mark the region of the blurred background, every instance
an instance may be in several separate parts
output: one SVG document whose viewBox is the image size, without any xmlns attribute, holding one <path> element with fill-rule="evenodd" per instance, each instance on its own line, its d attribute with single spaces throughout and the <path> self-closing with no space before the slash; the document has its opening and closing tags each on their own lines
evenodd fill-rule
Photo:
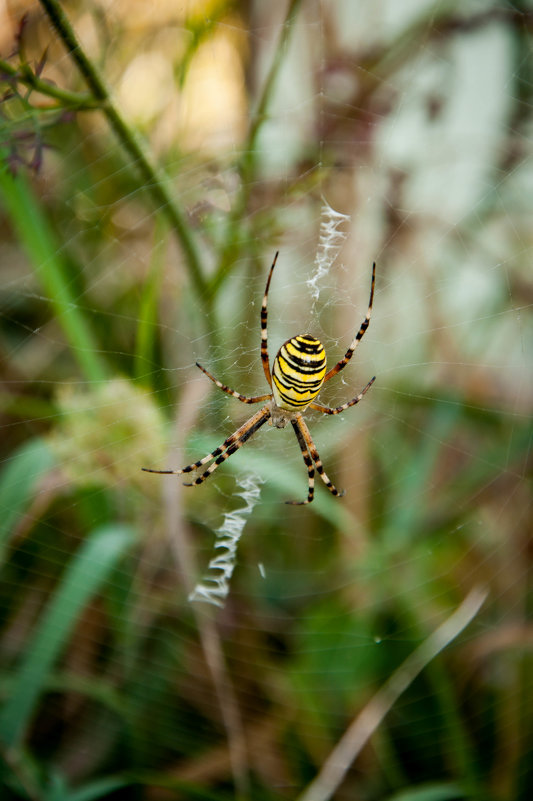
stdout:
<svg viewBox="0 0 533 801">
<path fill-rule="evenodd" d="M 347 769 L 341 784 L 306 798 L 372 801 L 518 801 L 532 798 L 531 514 L 533 95 L 531 4 L 498 0 L 278 0 L 28 2 L 0 2 L 0 353 L 2 359 L 0 485 L 1 620 L 0 731 L 2 798 L 63 801 L 99 799 L 297 799 L 304 793 L 349 725 L 398 667 L 477 587 L 488 595 L 472 622 L 409 685 Z M 307 474 L 293 431 L 265 427 L 200 487 L 182 488 L 181 477 L 144 474 L 140 467 L 176 468 L 198 459 L 222 442 L 257 409 L 220 393 L 194 365 L 197 360 L 224 383 L 247 395 L 268 392 L 260 361 L 259 314 L 267 273 L 276 250 L 280 251 L 269 299 L 270 361 L 285 338 L 308 331 L 324 342 L 330 367 L 341 358 L 366 314 L 373 260 L 377 265 L 373 320 L 351 363 L 320 394 L 330 407 L 352 399 L 375 374 L 376 382 L 360 404 L 335 417 L 306 416 L 327 473 L 347 495 L 335 499 L 317 478 L 314 504 L 294 508 L 283 501 L 306 499 Z M 196 582 L 206 580 L 216 541 L 234 512 L 243 529 L 228 594 L 222 607 L 187 600 Z"/>
</svg>

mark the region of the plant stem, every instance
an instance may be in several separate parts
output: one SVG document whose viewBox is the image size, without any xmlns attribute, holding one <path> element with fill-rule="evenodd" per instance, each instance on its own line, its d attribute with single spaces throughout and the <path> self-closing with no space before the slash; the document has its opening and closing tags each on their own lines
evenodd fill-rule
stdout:
<svg viewBox="0 0 533 801">
<path fill-rule="evenodd" d="M 3 59 L 0 59 L 0 73 L 6 79 L 14 78 L 18 82 L 42 94 L 53 98 L 57 100 L 61 103 L 61 108 L 65 108 L 77 110 L 92 110 L 100 107 L 100 102 L 94 98 L 92 94 L 88 93 L 78 93 L 60 88 L 49 82 L 42 79 L 35 74 L 27 64 L 21 64 L 14 66 Z"/>
<path fill-rule="evenodd" d="M 152 159 L 145 144 L 134 130 L 126 122 L 112 101 L 110 93 L 103 78 L 83 49 L 66 15 L 57 0 L 40 0 L 51 22 L 70 55 L 77 65 L 92 93 L 93 97 L 97 99 L 112 129 L 139 169 L 147 189 L 158 206 L 162 208 L 167 215 L 176 233 L 184 254 L 192 282 L 201 301 L 209 310 L 212 297 L 208 291 L 203 273 L 198 248 L 187 224 L 185 214 L 171 195 L 168 178 Z"/>
<path fill-rule="evenodd" d="M 401 695 L 428 664 L 459 635 L 478 613 L 488 594 L 484 588 L 475 587 L 452 614 L 419 645 L 389 677 L 353 720 L 322 766 L 317 776 L 298 798 L 297 801 L 327 801 L 333 796 L 356 757 Z"/>
<path fill-rule="evenodd" d="M 271 100 L 274 88 L 287 48 L 295 17 L 302 0 L 291 0 L 283 24 L 273 60 L 257 107 L 252 117 L 246 141 L 243 146 L 243 156 L 240 166 L 241 189 L 229 219 L 225 246 L 222 252 L 218 268 L 210 283 L 210 293 L 215 297 L 221 285 L 230 274 L 232 265 L 237 262 L 241 247 L 241 239 L 238 234 L 242 219 L 246 212 L 257 161 L 257 139 L 262 124 L 265 120 L 268 106 Z"/>
</svg>

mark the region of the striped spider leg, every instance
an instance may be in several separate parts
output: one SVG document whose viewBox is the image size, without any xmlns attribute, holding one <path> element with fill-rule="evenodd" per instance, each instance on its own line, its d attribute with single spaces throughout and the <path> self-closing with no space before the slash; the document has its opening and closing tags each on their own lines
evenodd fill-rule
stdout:
<svg viewBox="0 0 533 801">
<path fill-rule="evenodd" d="M 369 326 L 372 311 L 374 295 L 376 263 L 374 261 L 372 271 L 371 286 L 369 304 L 366 316 L 345 355 L 337 364 L 326 373 L 324 380 L 325 383 L 344 368 L 352 357 L 355 350 Z"/>
<path fill-rule="evenodd" d="M 270 417 L 270 407 L 266 405 L 249 419 L 219 446 L 199 460 L 180 469 L 157 470 L 148 468 L 141 468 L 146 472 L 171 475 L 179 475 L 197 470 L 208 463 L 212 462 L 207 469 L 192 482 L 183 484 L 186 486 L 192 486 L 201 484 L 228 458 L 240 448 Z"/>
<path fill-rule="evenodd" d="M 142 467 L 142 471 L 163 474 L 171 474 L 178 475 L 196 470 L 214 459 L 212 464 L 193 482 L 184 484 L 184 486 L 192 486 L 203 483 L 215 469 L 244 444 L 270 417 L 269 407 L 265 406 L 248 420 L 218 447 L 201 459 L 183 468 L 174 470 L 156 470 Z M 220 389 L 225 393 L 247 404 L 253 404 L 271 399 L 271 394 L 251 397 L 245 396 L 232 389 L 218 380 L 201 365 L 196 361 L 196 366 Z"/>
<path fill-rule="evenodd" d="M 287 503 L 300 505 L 312 502 L 314 497 L 315 475 L 317 471 L 328 490 L 335 496 L 342 496 L 345 491 L 339 491 L 326 474 L 317 450 L 303 416 L 306 409 L 311 408 L 324 414 L 335 415 L 360 402 L 375 380 L 374 376 L 359 394 L 351 400 L 337 407 L 331 408 L 314 402 L 323 384 L 345 367 L 368 328 L 373 304 L 376 265 L 373 263 L 370 299 L 366 316 L 343 358 L 330 370 L 326 372 L 326 354 L 321 342 L 309 334 L 294 336 L 283 344 L 275 357 L 271 372 L 269 363 L 267 323 L 268 313 L 267 309 L 269 288 L 278 256 L 276 251 L 268 276 L 260 314 L 261 344 L 261 361 L 265 376 L 272 393 L 248 397 L 234 390 L 217 379 L 197 362 L 198 368 L 223 392 L 246 404 L 266 402 L 264 406 L 244 423 L 219 446 L 202 458 L 180 469 L 172 470 L 160 470 L 141 468 L 147 472 L 179 475 L 204 469 L 195 480 L 184 486 L 194 486 L 202 483 L 227 459 L 248 441 L 266 422 L 277 428 L 284 428 L 291 422 L 308 474 L 308 490 L 307 499 L 303 501 L 287 501 Z"/>
<path fill-rule="evenodd" d="M 295 420 L 292 421 L 293 429 L 300 447 L 303 459 L 308 472 L 308 495 L 306 500 L 302 501 L 286 501 L 287 504 L 296 505 L 304 505 L 312 502 L 314 497 L 314 482 L 315 470 L 313 460 L 309 453 L 305 439 L 301 430 Z"/>
<path fill-rule="evenodd" d="M 306 501 L 287 501 L 286 503 L 297 505 L 302 505 L 312 502 L 314 495 L 314 465 L 316 465 L 317 471 L 328 489 L 333 495 L 341 497 L 345 494 L 345 490 L 337 490 L 323 469 L 322 463 L 308 428 L 300 413 L 295 420 L 291 421 L 308 471 L 308 496 Z M 308 406 L 313 409 L 325 414 L 335 415 L 356 404 L 360 401 L 375 381 L 374 376 L 359 394 L 352 400 L 334 408 L 327 407 L 313 402 Z"/>
<path fill-rule="evenodd" d="M 312 402 L 309 407 L 324 414 L 333 415 L 339 414 L 350 407 L 355 405 L 360 402 L 363 397 L 370 388 L 374 382 L 376 377 L 374 376 L 356 397 L 340 406 L 332 408 Z"/>
<path fill-rule="evenodd" d="M 308 496 L 306 500 L 302 501 L 286 501 L 286 503 L 294 505 L 304 505 L 313 501 L 314 495 L 314 478 L 315 468 L 328 490 L 335 496 L 341 497 L 345 494 L 345 490 L 338 490 L 328 477 L 324 469 L 316 447 L 302 415 L 298 414 L 292 422 L 293 429 L 296 435 L 308 473 Z"/>
<path fill-rule="evenodd" d="M 271 394 L 267 394 L 258 396 L 248 397 L 241 394 L 232 389 L 218 380 L 196 361 L 196 365 L 220 390 L 246 404 L 252 404 L 265 401 L 271 399 Z"/>
<path fill-rule="evenodd" d="M 269 363 L 267 325 L 267 309 L 268 295 L 272 276 L 280 251 L 276 251 L 268 276 L 265 291 L 262 302 L 260 319 L 261 335 L 261 359 L 264 372 L 268 385 L 272 387 L 272 381 Z"/>
<path fill-rule="evenodd" d="M 180 475 L 196 470 L 208 463 L 213 462 L 196 480 L 184 486 L 192 486 L 203 483 L 212 473 L 221 464 L 247 441 L 270 417 L 270 403 L 247 421 L 233 434 L 225 440 L 223 444 L 201 459 L 181 469 L 173 470 L 158 470 L 147 468 L 141 468 L 146 472 Z M 269 273 L 263 298 L 260 317 L 261 335 L 261 358 L 266 380 L 271 385 L 267 338 L 267 312 L 268 294 L 273 271 L 280 251 L 276 251 Z M 271 394 L 249 397 L 241 394 L 218 380 L 197 361 L 196 366 L 222 391 L 244 403 L 252 404 L 273 399 Z"/>
</svg>

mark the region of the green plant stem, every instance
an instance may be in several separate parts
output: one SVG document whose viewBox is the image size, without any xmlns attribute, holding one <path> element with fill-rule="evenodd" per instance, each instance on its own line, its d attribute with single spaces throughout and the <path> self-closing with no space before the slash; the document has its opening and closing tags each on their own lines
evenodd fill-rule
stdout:
<svg viewBox="0 0 533 801">
<path fill-rule="evenodd" d="M 136 334 L 136 342 L 134 356 L 134 377 L 141 384 L 147 381 L 148 375 L 152 377 L 152 369 L 148 366 L 153 364 L 155 341 L 155 336 L 157 329 L 157 306 L 164 266 L 164 260 L 163 255 L 167 239 L 168 228 L 164 217 L 159 217 L 154 227 L 154 241 L 151 253 L 151 263 L 149 275 L 146 280 L 139 308 L 139 319 Z"/>
<path fill-rule="evenodd" d="M 42 79 L 35 74 L 27 64 L 21 64 L 15 66 L 0 58 L 0 73 L 6 78 L 13 78 L 18 82 L 42 94 L 53 98 L 59 101 L 62 109 L 65 108 L 76 110 L 91 110 L 99 108 L 100 104 L 90 93 L 77 93 L 62 89 L 47 81 Z"/>
<path fill-rule="evenodd" d="M 251 121 L 246 142 L 243 147 L 243 157 L 240 165 L 241 187 L 240 192 L 228 221 L 226 243 L 221 256 L 218 268 L 210 283 L 210 294 L 215 297 L 220 287 L 231 272 L 231 268 L 238 260 L 241 247 L 241 238 L 238 234 L 242 219 L 246 214 L 249 198 L 257 161 L 257 140 L 261 126 L 267 117 L 267 111 L 278 75 L 285 56 L 295 17 L 301 4 L 301 0 L 291 0 L 283 24 L 273 60 L 258 104 Z"/>
<path fill-rule="evenodd" d="M 70 55 L 77 65 L 93 95 L 97 100 L 112 129 L 139 169 L 147 188 L 158 207 L 162 208 L 167 215 L 176 233 L 184 254 L 192 282 L 203 305 L 209 310 L 212 296 L 208 291 L 197 246 L 187 224 L 185 215 L 172 196 L 168 183 L 168 179 L 163 172 L 152 160 L 145 144 L 132 128 L 126 122 L 113 103 L 108 89 L 103 78 L 83 49 L 66 15 L 57 0 L 40 0 L 51 22 Z"/>
</svg>

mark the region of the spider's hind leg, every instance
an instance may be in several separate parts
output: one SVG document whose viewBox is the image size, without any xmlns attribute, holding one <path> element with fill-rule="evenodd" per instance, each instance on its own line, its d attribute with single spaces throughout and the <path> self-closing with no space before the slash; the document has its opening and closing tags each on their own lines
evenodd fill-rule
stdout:
<svg viewBox="0 0 533 801">
<path fill-rule="evenodd" d="M 304 505 L 312 502 L 314 497 L 314 479 L 315 471 L 313 461 L 310 455 L 304 438 L 296 422 L 293 419 L 292 425 L 301 450 L 305 465 L 306 465 L 308 473 L 308 496 L 306 500 L 302 501 L 290 500 L 285 503 L 292 505 Z"/>
<path fill-rule="evenodd" d="M 223 443 L 201 459 L 182 468 L 175 469 L 160 470 L 142 467 L 142 471 L 167 475 L 180 475 L 194 471 L 213 460 L 222 457 L 222 461 L 226 459 L 230 454 L 226 452 L 236 440 L 243 427 L 240 428 L 226 439 Z M 198 480 L 192 483 L 202 483 Z M 192 486 L 192 484 L 185 484 L 185 486 Z M 254 420 L 257 415 L 250 419 Z M 203 474 L 207 479 L 207 474 Z"/>
<path fill-rule="evenodd" d="M 247 421 L 229 437 L 225 441 L 222 445 L 202 460 L 189 467 L 193 470 L 212 459 L 214 460 L 205 471 L 192 482 L 184 484 L 184 486 L 195 486 L 202 483 L 228 458 L 232 455 L 270 418 L 270 408 L 267 404 Z M 185 468 L 180 472 L 189 472 L 189 468 Z"/>
<path fill-rule="evenodd" d="M 319 455 L 308 428 L 301 414 L 298 414 L 292 426 L 298 429 L 308 452 L 320 477 L 328 489 L 334 496 L 341 497 L 345 494 L 345 490 L 339 490 L 329 478 L 324 469 Z"/>
<path fill-rule="evenodd" d="M 193 486 L 203 483 L 212 473 L 221 464 L 241 447 L 271 416 L 270 406 L 266 405 L 249 419 L 220 445 L 201 459 L 180 469 L 166 470 L 157 470 L 149 468 L 141 468 L 146 472 L 179 475 L 195 471 L 207 463 L 212 462 L 206 470 L 192 482 L 183 484 L 186 486 Z"/>
</svg>

